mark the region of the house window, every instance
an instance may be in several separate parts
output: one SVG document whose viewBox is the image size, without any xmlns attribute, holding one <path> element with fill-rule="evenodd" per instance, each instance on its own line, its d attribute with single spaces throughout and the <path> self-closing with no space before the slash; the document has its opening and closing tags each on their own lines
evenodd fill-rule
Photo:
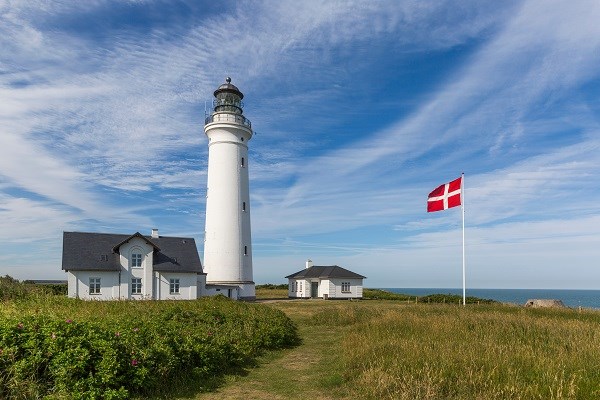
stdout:
<svg viewBox="0 0 600 400">
<path fill-rule="evenodd" d="M 132 278 L 131 283 L 131 293 L 134 294 L 141 294 L 142 292 L 142 279 L 140 278 Z"/>
<path fill-rule="evenodd" d="M 101 286 L 101 279 L 99 278 L 89 278 L 89 294 L 101 294 L 100 290 Z"/>
<path fill-rule="evenodd" d="M 180 292 L 180 279 L 176 278 L 172 278 L 171 280 L 170 278 L 170 294 L 179 294 Z"/>
<path fill-rule="evenodd" d="M 341 285 L 341 291 L 344 293 L 349 293 L 351 292 L 350 287 L 350 282 L 342 282 Z"/>
<path fill-rule="evenodd" d="M 142 267 L 142 254 L 137 253 L 133 253 L 131 257 L 131 266 L 134 267 Z"/>
</svg>

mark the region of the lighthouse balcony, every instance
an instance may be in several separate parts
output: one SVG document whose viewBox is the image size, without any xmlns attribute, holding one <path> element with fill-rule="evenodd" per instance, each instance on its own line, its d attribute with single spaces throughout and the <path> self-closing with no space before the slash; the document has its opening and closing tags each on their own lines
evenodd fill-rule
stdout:
<svg viewBox="0 0 600 400">
<path fill-rule="evenodd" d="M 251 121 L 243 116 L 243 115 L 227 113 L 214 113 L 214 114 L 207 116 L 205 120 L 205 125 L 215 122 L 231 122 L 240 124 L 245 126 L 251 129 Z"/>
</svg>

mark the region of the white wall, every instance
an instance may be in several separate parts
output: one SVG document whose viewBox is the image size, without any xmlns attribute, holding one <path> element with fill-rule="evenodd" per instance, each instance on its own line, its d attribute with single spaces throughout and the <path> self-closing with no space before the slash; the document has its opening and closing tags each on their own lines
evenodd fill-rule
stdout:
<svg viewBox="0 0 600 400">
<path fill-rule="evenodd" d="M 198 291 L 197 287 L 198 281 L 198 275 L 195 273 L 183 273 L 161 272 L 155 272 L 155 280 L 154 287 L 155 289 L 154 298 L 160 300 L 192 300 L 197 298 Z M 176 294 L 170 294 L 170 279 L 178 279 L 180 280 L 180 293 Z"/>
<path fill-rule="evenodd" d="M 215 118 L 214 122 L 205 126 L 205 132 L 209 140 L 209 144 L 204 255 L 204 269 L 207 274 L 207 282 L 226 285 L 240 283 L 243 297 L 254 298 L 254 288 L 252 266 L 252 250 L 250 220 L 250 207 L 248 169 L 248 142 L 252 136 L 251 128 L 226 118 Z M 240 164 L 243 157 L 244 165 Z"/>
<path fill-rule="evenodd" d="M 68 297 L 79 298 L 89 300 L 111 300 L 119 298 L 119 273 L 116 271 L 68 271 Z M 101 285 L 100 294 L 89 294 L 89 278 L 101 278 Z"/>
<path fill-rule="evenodd" d="M 288 297 L 295 298 L 307 298 L 311 297 L 310 294 L 310 281 L 302 279 L 297 280 L 293 279 L 288 279 Z M 289 286 L 293 283 L 293 287 Z"/>
<path fill-rule="evenodd" d="M 239 299 L 240 291 L 239 287 L 235 286 L 219 285 L 210 285 L 205 289 L 206 296 L 212 296 L 221 295 L 235 300 Z"/>
<path fill-rule="evenodd" d="M 337 279 L 338 278 L 329 280 L 329 298 L 361 298 L 363 294 L 362 279 L 345 279 L 343 278 Z M 342 292 L 342 282 L 350 282 L 350 292 Z"/>
<path fill-rule="evenodd" d="M 363 292 L 362 279 L 323 279 L 319 281 L 318 298 L 329 298 L 333 299 L 346 298 L 362 298 Z M 291 298 L 308 298 L 312 297 L 311 288 L 311 280 L 302 280 L 288 279 L 288 296 Z M 342 282 L 350 282 L 350 293 L 342 292 L 342 291 Z M 318 280 L 312 280 L 316 282 Z M 302 284 L 300 288 L 300 283 Z"/>
</svg>

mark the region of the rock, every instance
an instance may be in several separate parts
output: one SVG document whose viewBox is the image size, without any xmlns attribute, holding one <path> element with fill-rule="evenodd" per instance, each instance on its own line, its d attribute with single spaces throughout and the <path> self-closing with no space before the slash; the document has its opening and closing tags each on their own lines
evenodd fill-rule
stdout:
<svg viewBox="0 0 600 400">
<path fill-rule="evenodd" d="M 566 307 L 561 300 L 555 299 L 528 299 L 524 306 L 526 307 L 541 308 L 566 308 Z"/>
</svg>

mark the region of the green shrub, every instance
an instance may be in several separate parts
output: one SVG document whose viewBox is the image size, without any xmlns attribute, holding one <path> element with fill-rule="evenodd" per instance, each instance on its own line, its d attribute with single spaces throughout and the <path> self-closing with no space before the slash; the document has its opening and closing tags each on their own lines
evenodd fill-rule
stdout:
<svg viewBox="0 0 600 400">
<path fill-rule="evenodd" d="M 25 300 L 35 296 L 56 295 L 67 295 L 67 285 L 65 284 L 37 285 L 29 281 L 20 282 L 8 275 L 3 276 L 5 277 L 0 277 L 0 301 L 15 300 Z"/>
<path fill-rule="evenodd" d="M 380 289 L 371 289 L 363 288 L 363 299 L 368 299 L 391 300 L 399 300 L 401 301 L 414 300 L 415 296 L 409 296 L 404 294 L 400 294 L 394 293 Z"/>
<path fill-rule="evenodd" d="M 256 285 L 256 289 L 288 289 L 288 284 L 269 284 L 271 283 L 267 284 Z"/>
<path fill-rule="evenodd" d="M 462 304 L 464 298 L 460 295 L 448 294 L 433 294 L 430 295 L 419 297 L 418 301 L 422 303 L 435 303 Z M 490 304 L 497 303 L 497 301 L 489 299 L 484 299 L 471 296 L 466 296 L 465 300 L 466 304 Z"/>
<path fill-rule="evenodd" d="M 395 293 L 380 289 L 365 289 L 363 291 L 363 298 L 366 299 L 389 300 L 394 300 L 421 303 L 435 303 L 462 304 L 462 296 L 450 294 L 433 294 L 425 296 L 418 296 Z M 469 296 L 465 299 L 467 304 L 488 304 L 497 303 L 495 300 L 485 299 Z"/>
<path fill-rule="evenodd" d="M 5 309 L 5 318 L 0 319 L 0 398 L 37 398 L 52 394 L 69 398 L 125 399 L 131 396 L 144 396 L 161 391 L 183 376 L 201 379 L 225 373 L 228 368 L 241 368 L 256 357 L 263 350 L 295 345 L 299 340 L 295 325 L 280 311 L 260 305 L 236 302 L 223 298 L 208 298 L 195 301 L 99 302 L 86 302 L 58 298 L 52 310 L 45 309 L 38 301 Z"/>
</svg>

